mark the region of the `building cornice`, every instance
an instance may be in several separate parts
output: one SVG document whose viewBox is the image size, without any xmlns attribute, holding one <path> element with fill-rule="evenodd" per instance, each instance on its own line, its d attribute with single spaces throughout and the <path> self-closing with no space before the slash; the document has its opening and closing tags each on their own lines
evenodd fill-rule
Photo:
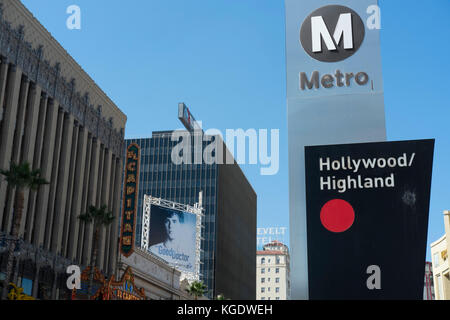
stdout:
<svg viewBox="0 0 450 320">
<path fill-rule="evenodd" d="M 37 48 L 33 48 L 31 43 L 25 41 L 25 27 L 20 24 L 17 28 L 13 28 L 10 22 L 6 21 L 3 14 L 3 2 L 0 2 L 0 52 L 2 63 L 6 62 L 21 69 L 24 75 L 31 81 L 39 85 L 47 94 L 51 98 L 57 101 L 62 109 L 66 112 L 72 114 L 77 122 L 88 130 L 93 136 L 97 138 L 120 159 L 123 155 L 124 139 L 124 127 L 119 130 L 115 129 L 112 118 L 106 119 L 102 116 L 101 105 L 95 106 L 90 103 L 89 92 L 82 93 L 77 91 L 75 79 L 68 80 L 60 74 L 61 65 L 58 61 L 52 65 L 50 61 L 44 59 L 44 53 L 43 46 L 40 44 Z"/>
<path fill-rule="evenodd" d="M 181 297 L 186 297 L 186 294 L 180 290 L 176 288 L 171 286 L 150 274 L 142 271 L 138 268 L 124 261 L 118 264 L 118 268 L 123 271 L 129 266 L 132 268 L 134 275 L 144 280 L 149 282 L 153 285 L 163 290 L 170 292 L 170 294 L 175 295 Z"/>
<path fill-rule="evenodd" d="M 441 243 L 442 241 L 446 240 L 446 235 L 445 233 L 442 237 L 435 241 L 430 244 L 431 249 L 432 248 L 437 245 Z"/>
</svg>

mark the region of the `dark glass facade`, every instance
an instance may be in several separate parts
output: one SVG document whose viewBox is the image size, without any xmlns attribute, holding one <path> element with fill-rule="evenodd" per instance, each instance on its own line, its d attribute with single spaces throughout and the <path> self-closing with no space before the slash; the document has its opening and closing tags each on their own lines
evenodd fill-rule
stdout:
<svg viewBox="0 0 450 320">
<path fill-rule="evenodd" d="M 132 143 L 138 144 L 141 148 L 137 225 L 136 226 L 136 246 L 140 246 L 142 226 L 142 215 L 144 194 L 184 204 L 193 205 L 199 201 L 199 192 L 203 190 L 203 206 L 205 210 L 205 215 L 203 220 L 202 241 L 201 247 L 203 251 L 201 259 L 201 279 L 207 286 L 209 290 L 209 295 L 213 295 L 214 281 L 215 227 L 215 219 L 217 211 L 217 165 L 197 164 L 188 164 L 174 165 L 171 160 L 171 149 L 179 142 L 171 141 L 171 131 L 154 132 L 151 138 L 126 140 L 126 146 Z"/>
<path fill-rule="evenodd" d="M 232 299 L 255 299 L 256 263 L 256 195 L 237 164 L 228 165 L 218 164 L 186 164 L 176 165 L 172 163 L 171 158 L 172 149 L 179 141 L 171 141 L 172 131 L 153 132 L 151 138 L 126 140 L 126 146 L 136 142 L 141 148 L 141 153 L 138 204 L 138 215 L 136 229 L 136 246 L 140 246 L 142 223 L 142 207 L 144 194 L 184 204 L 193 205 L 199 201 L 199 192 L 203 190 L 203 198 L 202 205 L 205 210 L 204 214 L 201 247 L 203 251 L 201 257 L 200 278 L 207 287 L 209 299 L 221 293 Z M 203 142 L 202 152 L 209 142 Z M 191 141 L 194 154 L 193 140 Z M 195 158 L 192 154 L 192 163 Z"/>
</svg>

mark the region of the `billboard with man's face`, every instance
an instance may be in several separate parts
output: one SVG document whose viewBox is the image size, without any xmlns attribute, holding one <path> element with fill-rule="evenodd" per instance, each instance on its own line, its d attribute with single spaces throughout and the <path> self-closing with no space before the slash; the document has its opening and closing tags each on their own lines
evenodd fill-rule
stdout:
<svg viewBox="0 0 450 320">
<path fill-rule="evenodd" d="M 181 271 L 190 272 L 195 272 L 196 259 L 196 222 L 197 217 L 195 214 L 167 208 L 152 204 L 150 210 L 150 219 L 148 235 L 148 251 L 168 262 L 171 266 L 175 267 Z"/>
</svg>

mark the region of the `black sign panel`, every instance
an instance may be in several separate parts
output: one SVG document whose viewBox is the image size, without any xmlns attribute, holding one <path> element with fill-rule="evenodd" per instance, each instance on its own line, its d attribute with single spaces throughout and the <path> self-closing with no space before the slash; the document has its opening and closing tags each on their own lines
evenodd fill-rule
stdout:
<svg viewBox="0 0 450 320">
<path fill-rule="evenodd" d="M 424 277 L 431 179 L 434 147 L 434 140 L 407 141 L 371 143 L 305 147 L 307 227 L 309 299 L 423 299 Z"/>
</svg>

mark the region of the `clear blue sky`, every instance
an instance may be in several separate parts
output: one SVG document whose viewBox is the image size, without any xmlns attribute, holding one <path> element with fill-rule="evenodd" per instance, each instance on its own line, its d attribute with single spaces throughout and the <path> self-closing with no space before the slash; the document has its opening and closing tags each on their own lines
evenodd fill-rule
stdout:
<svg viewBox="0 0 450 320">
<path fill-rule="evenodd" d="M 202 120 L 205 128 L 228 129 L 247 128 L 280 130 L 280 169 L 278 175 L 261 177 L 258 166 L 247 165 L 242 167 L 258 196 L 258 227 L 289 226 L 285 72 L 284 0 L 130 0 L 125 2 L 116 0 L 21 0 L 29 9 L 128 117 L 126 138 L 147 137 L 155 130 L 175 129 L 181 127 L 177 117 L 177 102 L 185 102 L 198 120 Z M 381 37 L 387 130 L 389 140 L 436 138 L 436 145 L 431 200 L 428 245 L 444 233 L 442 211 L 450 208 L 450 105 L 449 101 L 450 83 L 450 21 L 448 17 L 450 4 L 448 0 L 419 1 L 381 0 L 382 20 Z M 66 8 L 73 3 L 81 8 L 81 30 L 66 29 Z"/>
</svg>

